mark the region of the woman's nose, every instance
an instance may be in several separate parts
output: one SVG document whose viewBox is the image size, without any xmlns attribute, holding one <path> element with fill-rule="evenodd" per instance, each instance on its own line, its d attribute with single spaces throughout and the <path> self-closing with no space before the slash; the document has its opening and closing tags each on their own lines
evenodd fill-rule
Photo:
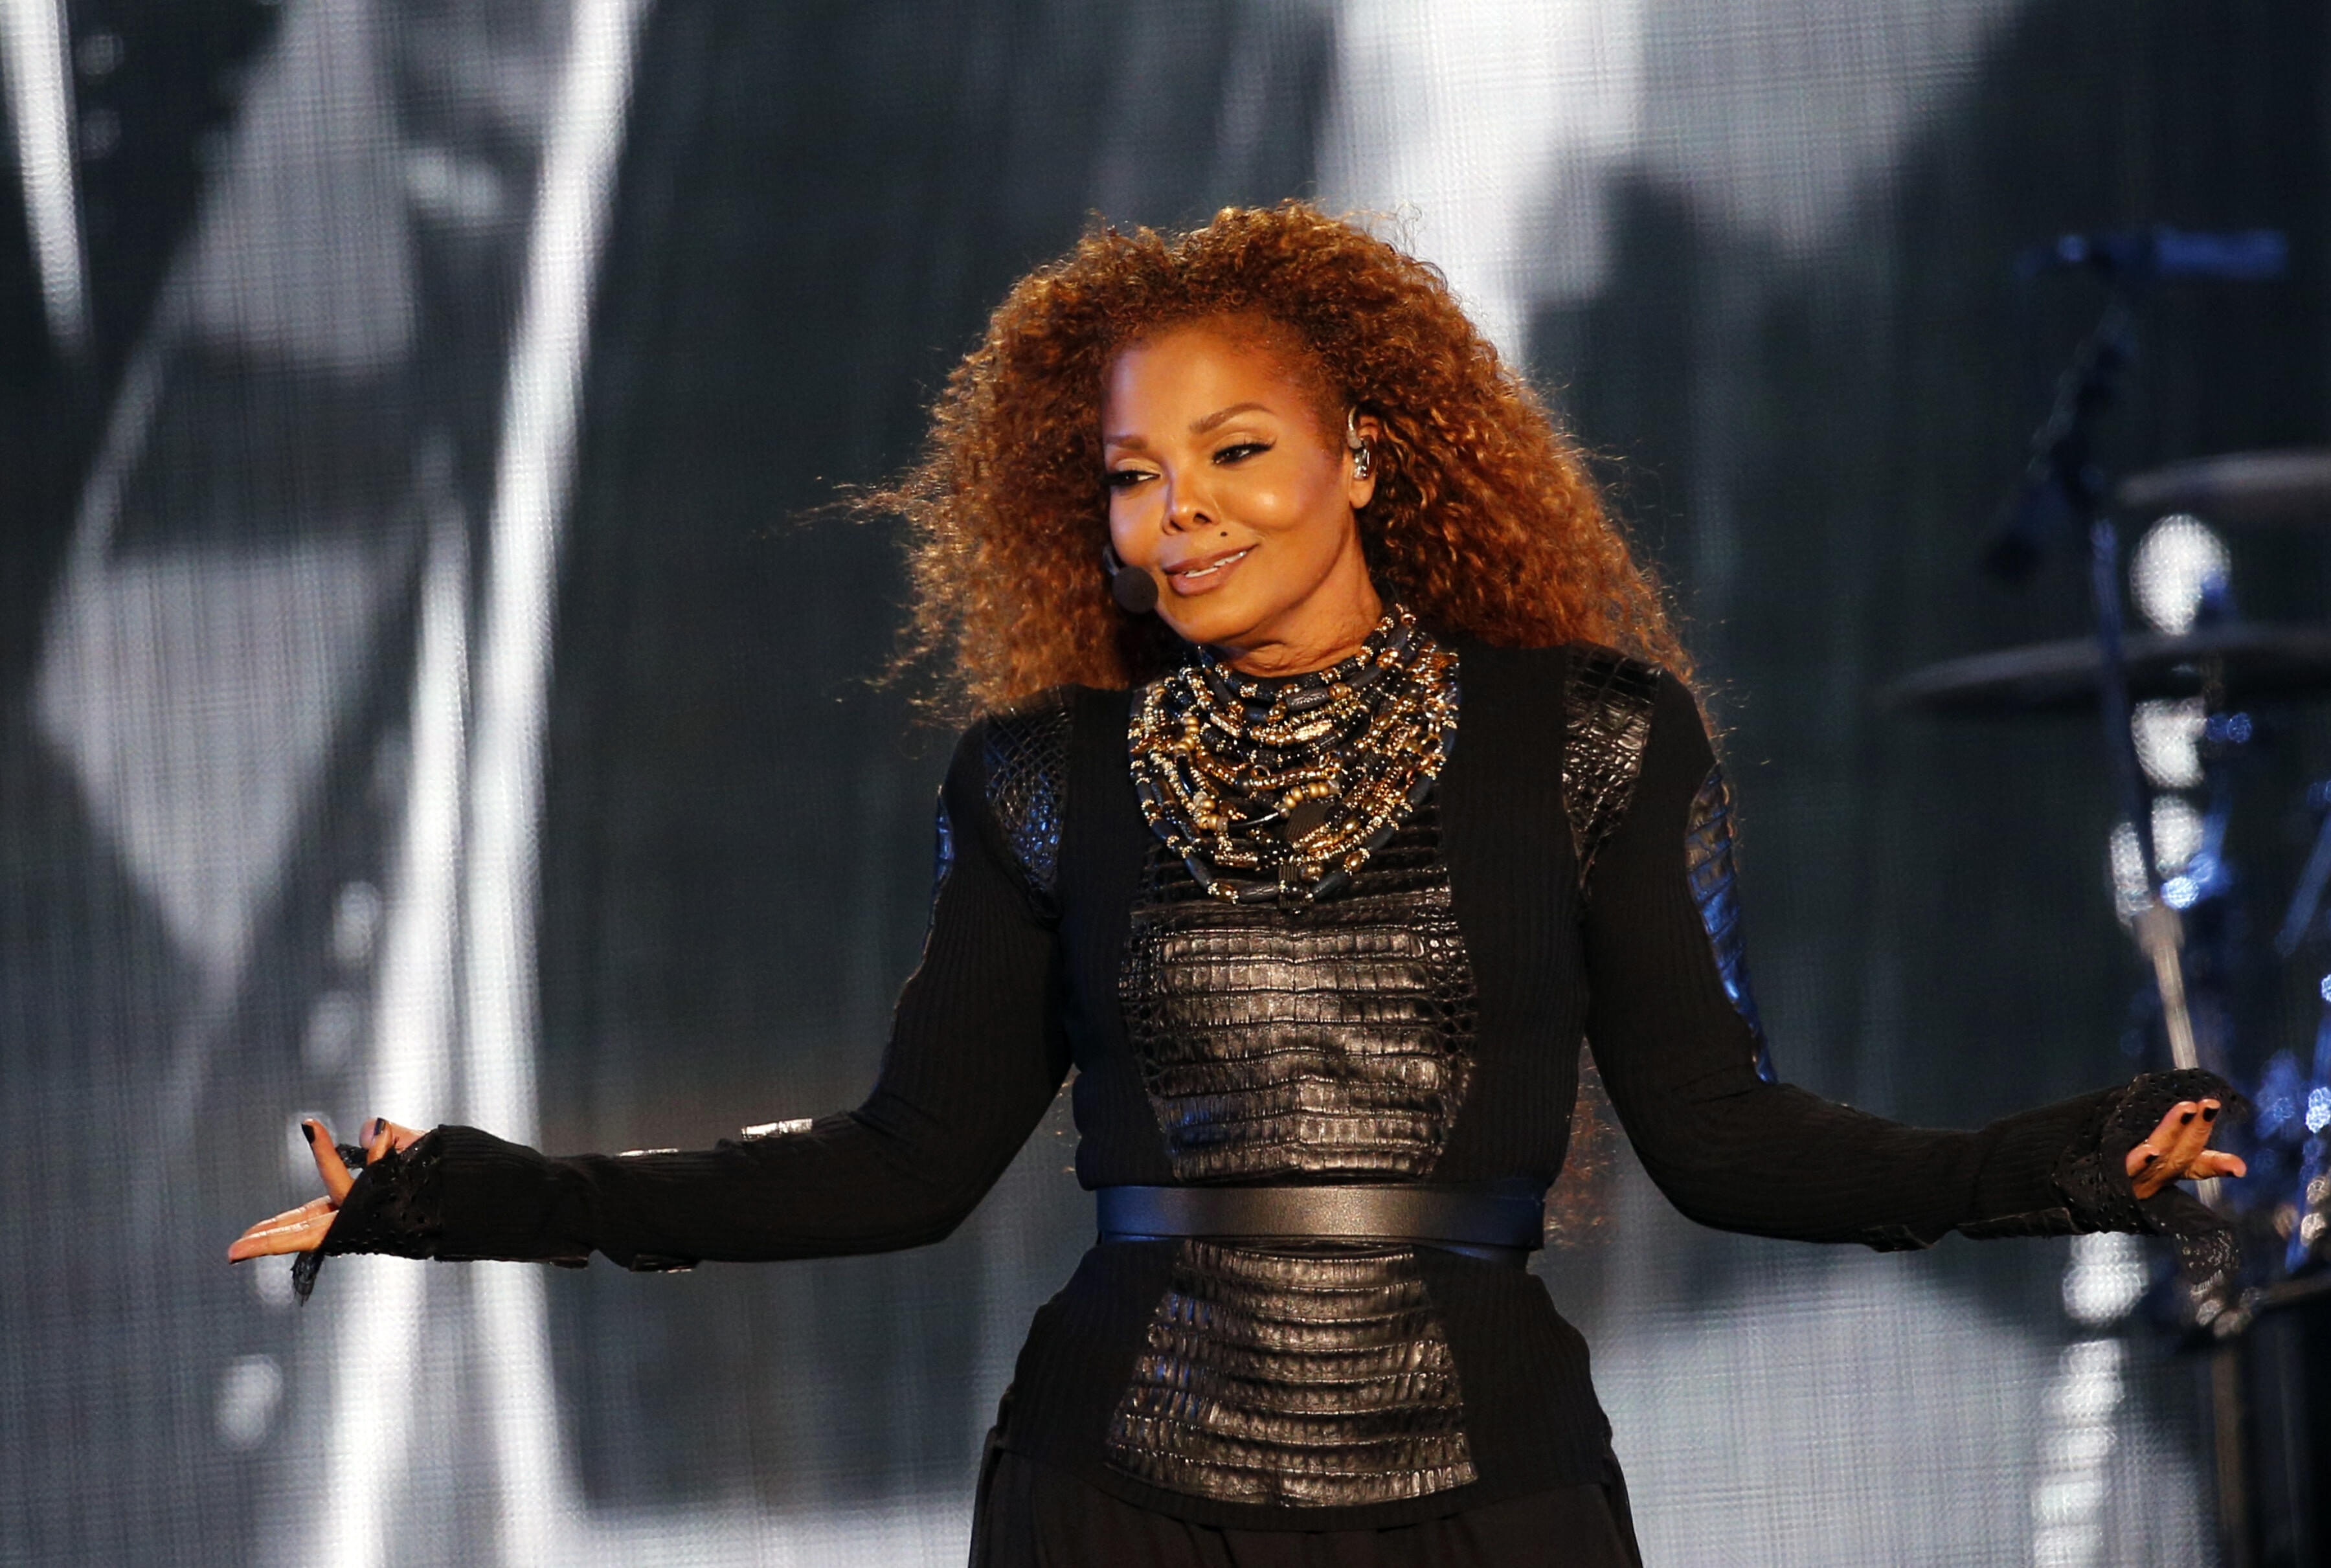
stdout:
<svg viewBox="0 0 2331 1568">
<path fill-rule="evenodd" d="M 1164 527 L 1170 532 L 1186 531 L 1205 526 L 1210 518 L 1209 508 L 1196 484 L 1186 480 L 1171 480 L 1167 493 Z"/>
</svg>

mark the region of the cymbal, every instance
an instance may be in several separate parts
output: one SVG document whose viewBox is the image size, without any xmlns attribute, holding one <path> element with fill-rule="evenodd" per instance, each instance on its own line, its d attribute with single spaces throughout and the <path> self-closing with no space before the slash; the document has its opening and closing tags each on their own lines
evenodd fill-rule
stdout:
<svg viewBox="0 0 2331 1568">
<path fill-rule="evenodd" d="M 2229 701 L 2331 694 L 2331 627 L 2234 624 L 2205 628 L 2179 636 L 2154 633 L 2130 635 L 2124 642 L 2124 661 L 2133 698 L 2192 697 L 2202 692 L 2205 673 L 2216 676 Z M 2078 638 L 2001 650 L 1944 661 L 1915 671 L 1884 690 L 1881 699 L 1891 708 L 1943 715 L 2007 716 L 2092 709 L 2098 701 L 2100 661 L 2094 639 Z"/>
<path fill-rule="evenodd" d="M 2117 488 L 2117 499 L 2122 510 L 2146 515 L 2192 511 L 2209 521 L 2233 524 L 2331 524 L 2331 450 L 2297 449 L 2227 454 L 2183 462 L 2130 476 Z"/>
</svg>

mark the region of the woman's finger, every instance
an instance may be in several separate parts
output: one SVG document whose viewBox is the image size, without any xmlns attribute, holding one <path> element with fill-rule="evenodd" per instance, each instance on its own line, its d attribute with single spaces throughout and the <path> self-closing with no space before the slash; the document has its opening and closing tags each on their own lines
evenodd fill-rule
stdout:
<svg viewBox="0 0 2331 1568">
<path fill-rule="evenodd" d="M 2216 1100 L 2203 1100 L 2180 1109 L 2179 1123 L 2174 1140 L 2165 1152 L 2164 1164 L 2174 1166 L 2179 1177 L 2184 1176 L 2207 1146 L 2219 1107 Z"/>
<path fill-rule="evenodd" d="M 384 1117 L 375 1117 L 369 1127 L 370 1136 L 367 1141 L 367 1159 L 376 1159 L 390 1147 L 400 1153 L 409 1148 L 423 1136 L 422 1132 L 390 1121 Z"/>
<path fill-rule="evenodd" d="M 2135 1177 L 2139 1173 L 2139 1153 L 2166 1161 L 2173 1158 L 2179 1137 L 2200 1109 L 2199 1102 L 2186 1101 L 2172 1107 L 2156 1126 L 2129 1155 L 2128 1174 Z"/>
<path fill-rule="evenodd" d="M 2139 1146 L 2145 1156 L 2140 1164 L 2137 1159 L 2138 1151 L 2131 1151 L 2133 1192 L 2138 1199 L 2149 1198 L 2175 1179 L 2174 1171 L 2158 1152 Z"/>
<path fill-rule="evenodd" d="M 319 1119 L 309 1118 L 301 1122 L 301 1127 L 310 1145 L 319 1174 L 332 1200 L 336 1204 L 345 1199 L 355 1180 L 338 1152 L 334 1139 L 328 1126 Z"/>
<path fill-rule="evenodd" d="M 2186 1174 L 2197 1179 L 2224 1176 L 2241 1177 L 2247 1175 L 2247 1164 L 2240 1156 L 2214 1149 L 2203 1151 Z"/>
<path fill-rule="evenodd" d="M 317 1213 L 332 1212 L 335 1206 L 329 1195 L 319 1197 L 259 1222 L 252 1230 L 288 1224 L 305 1219 Z"/>
<path fill-rule="evenodd" d="M 231 1245 L 227 1259 L 232 1264 L 257 1257 L 309 1251 L 319 1246 L 338 1215 L 327 1201 L 319 1199 L 314 1203 L 252 1227 Z"/>
<path fill-rule="evenodd" d="M 2184 1101 L 2172 1107 L 2145 1139 L 2130 1150 L 2125 1168 L 2131 1180 L 2135 1195 L 2141 1200 L 2150 1198 L 2182 1174 L 2185 1164 L 2175 1157 L 2179 1139 L 2200 1109 L 2199 1102 Z"/>
</svg>

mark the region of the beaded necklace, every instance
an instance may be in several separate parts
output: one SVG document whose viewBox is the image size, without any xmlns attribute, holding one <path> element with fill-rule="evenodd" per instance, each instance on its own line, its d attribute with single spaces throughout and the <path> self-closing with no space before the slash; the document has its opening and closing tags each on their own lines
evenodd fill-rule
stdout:
<svg viewBox="0 0 2331 1568">
<path fill-rule="evenodd" d="M 1453 744 L 1458 702 L 1457 656 L 1421 628 L 1410 612 L 1395 603 L 1356 654 L 1327 669 L 1284 679 L 1261 679 L 1232 671 L 1202 648 L 1186 665 L 1143 689 L 1128 733 L 1132 776 L 1145 819 L 1209 895 L 1232 902 L 1305 904 L 1340 890 L 1431 792 Z"/>
</svg>

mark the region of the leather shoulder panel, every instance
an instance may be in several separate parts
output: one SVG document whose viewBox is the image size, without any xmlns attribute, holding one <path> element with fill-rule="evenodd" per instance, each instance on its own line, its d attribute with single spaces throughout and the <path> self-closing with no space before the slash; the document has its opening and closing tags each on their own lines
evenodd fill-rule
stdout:
<svg viewBox="0 0 2331 1568">
<path fill-rule="evenodd" d="M 1765 1082 L 1777 1082 L 1748 975 L 1734 857 L 1731 794 L 1719 765 L 1711 766 L 1691 804 L 1686 830 L 1686 873 L 1725 993 L 1756 1040 L 1756 1075 Z"/>
<path fill-rule="evenodd" d="M 982 751 L 985 802 L 1015 865 L 1032 897 L 1046 913 L 1054 912 L 1072 726 L 1072 691 L 1067 687 L 1051 689 L 985 719 Z"/>
<path fill-rule="evenodd" d="M 1596 644 L 1582 644 L 1574 649 L 1565 679 L 1562 787 L 1582 889 L 1587 885 L 1598 851 L 1617 828 L 1632 801 L 1648 744 L 1660 669 Z"/>
</svg>

